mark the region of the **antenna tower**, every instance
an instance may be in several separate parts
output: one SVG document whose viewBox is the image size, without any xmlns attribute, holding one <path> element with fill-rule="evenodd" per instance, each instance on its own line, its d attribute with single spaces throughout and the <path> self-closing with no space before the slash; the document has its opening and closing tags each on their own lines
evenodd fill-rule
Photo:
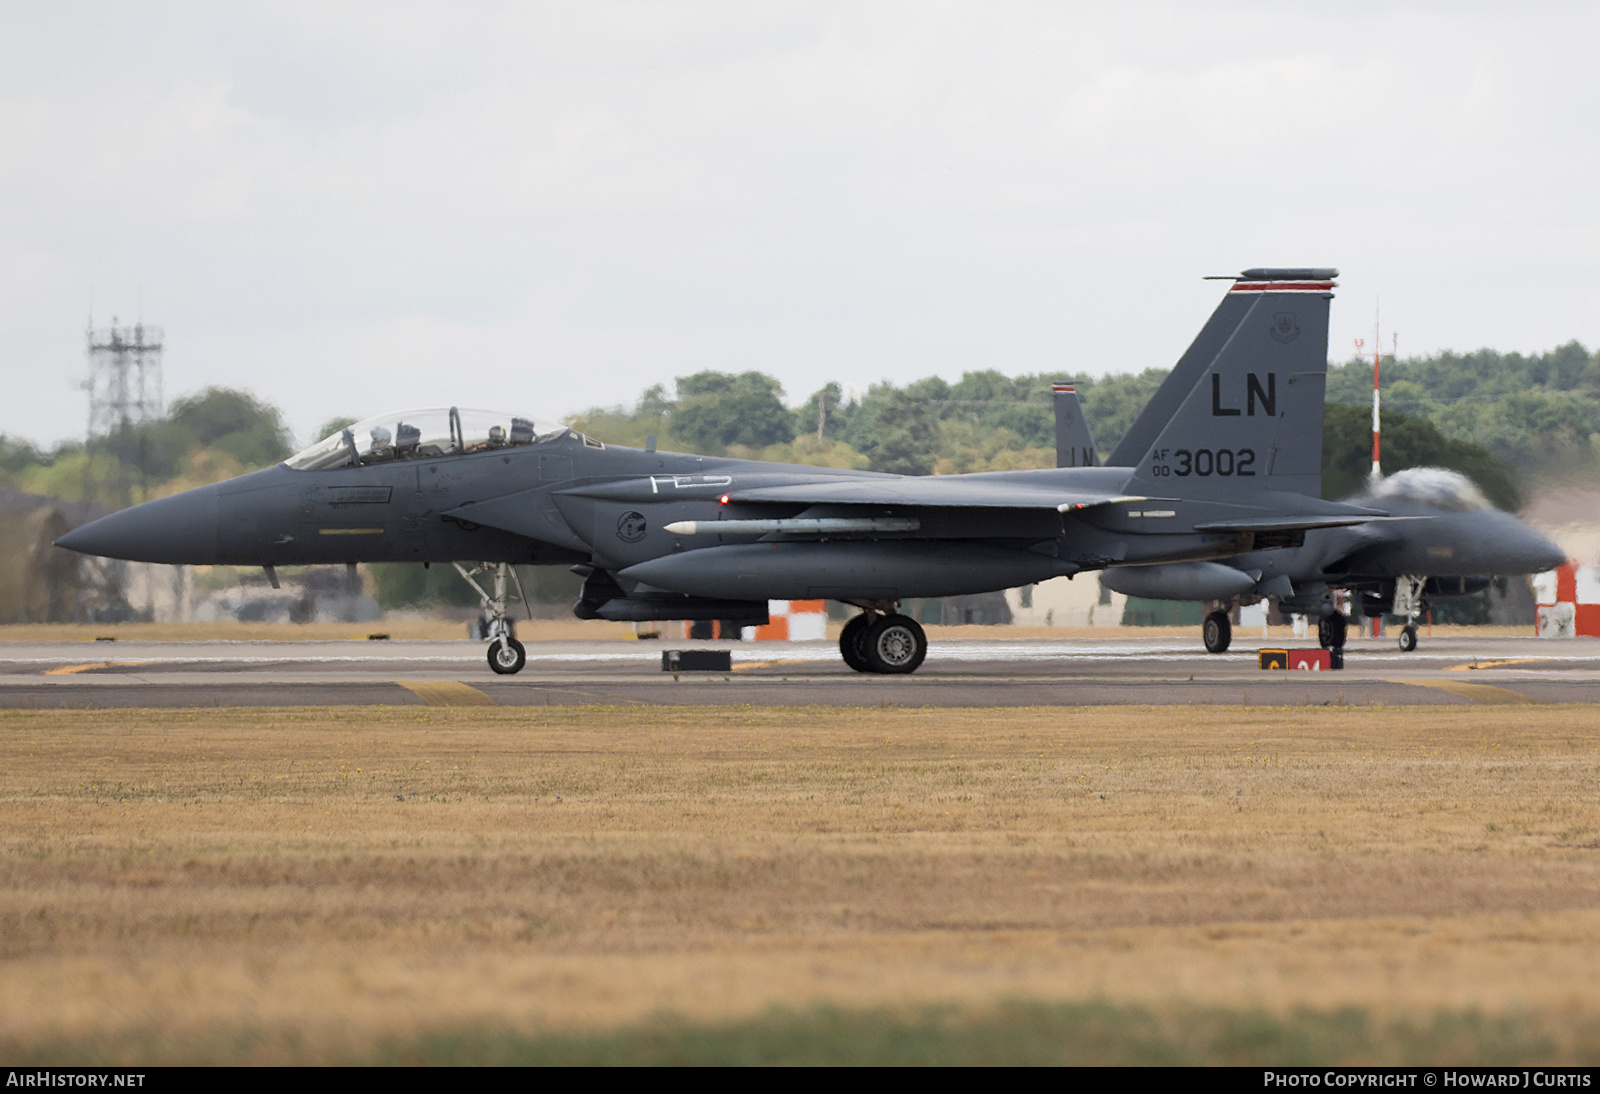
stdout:
<svg viewBox="0 0 1600 1094">
<path fill-rule="evenodd" d="M 97 437 L 115 462 L 107 481 L 86 483 L 88 495 L 100 494 L 101 499 L 121 507 L 132 503 L 132 470 L 138 474 L 140 486 L 145 486 L 149 438 L 147 427 L 159 419 L 163 412 L 162 375 L 163 331 L 137 322 L 133 327 L 119 326 L 114 316 L 110 327 L 95 329 L 91 321 L 86 331 L 88 376 L 83 385 L 89 397 L 88 436 L 92 456 Z M 87 474 L 92 477 L 95 461 L 91 458 Z"/>
<path fill-rule="evenodd" d="M 1375 303 L 1374 349 L 1372 354 L 1373 364 L 1372 438 L 1372 463 L 1368 482 L 1373 485 L 1382 477 L 1380 453 L 1380 366 L 1382 358 L 1396 359 L 1398 333 L 1392 333 L 1392 350 L 1387 353 L 1381 352 L 1381 313 Z M 1354 342 L 1359 355 L 1364 353 L 1365 340 L 1357 338 Z"/>
</svg>

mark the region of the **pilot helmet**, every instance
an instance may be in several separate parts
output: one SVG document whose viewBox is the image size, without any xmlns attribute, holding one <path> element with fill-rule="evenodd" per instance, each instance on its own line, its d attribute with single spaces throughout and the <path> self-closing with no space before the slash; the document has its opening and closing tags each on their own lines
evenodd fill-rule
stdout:
<svg viewBox="0 0 1600 1094">
<path fill-rule="evenodd" d="M 377 452 L 390 445 L 392 437 L 390 431 L 385 427 L 377 426 L 372 429 L 370 434 L 371 440 L 370 451 Z"/>
</svg>

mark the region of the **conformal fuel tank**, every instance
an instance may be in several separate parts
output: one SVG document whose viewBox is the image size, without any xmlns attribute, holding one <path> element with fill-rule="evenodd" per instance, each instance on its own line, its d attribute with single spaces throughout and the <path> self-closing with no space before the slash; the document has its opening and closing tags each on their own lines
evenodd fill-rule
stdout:
<svg viewBox="0 0 1600 1094">
<path fill-rule="evenodd" d="M 691 595 L 745 600 L 796 599 L 880 600 L 957 595 L 1028 584 L 1076 572 L 1074 564 L 1019 548 L 958 542 L 902 541 L 885 542 L 780 543 L 736 545 L 694 550 L 642 562 L 621 571 L 621 578 Z"/>
<path fill-rule="evenodd" d="M 1160 565 L 1120 567 L 1105 571 L 1100 579 L 1103 586 L 1126 595 L 1155 599 L 1190 600 L 1224 599 L 1243 593 L 1256 585 L 1257 576 L 1215 562 L 1195 561 Z"/>
</svg>

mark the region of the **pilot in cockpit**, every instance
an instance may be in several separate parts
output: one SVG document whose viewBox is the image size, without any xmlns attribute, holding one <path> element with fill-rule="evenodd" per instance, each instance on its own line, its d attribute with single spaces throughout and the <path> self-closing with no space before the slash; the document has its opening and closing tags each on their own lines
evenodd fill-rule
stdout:
<svg viewBox="0 0 1600 1094">
<path fill-rule="evenodd" d="M 392 455 L 392 453 L 386 451 L 390 445 L 392 438 L 390 431 L 385 427 L 380 425 L 373 428 L 370 433 L 370 444 L 367 456 L 374 459 Z"/>
</svg>

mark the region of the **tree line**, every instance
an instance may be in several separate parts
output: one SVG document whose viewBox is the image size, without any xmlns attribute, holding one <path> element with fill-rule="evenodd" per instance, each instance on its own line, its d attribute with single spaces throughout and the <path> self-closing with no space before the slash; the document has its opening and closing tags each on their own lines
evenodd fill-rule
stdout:
<svg viewBox="0 0 1600 1094">
<path fill-rule="evenodd" d="M 1113 450 L 1167 373 L 1150 368 L 1140 373 L 1094 377 L 1061 371 L 1009 377 L 995 370 L 972 371 L 951 382 L 935 376 L 900 385 L 885 381 L 847 395 L 844 385 L 830 381 L 793 406 L 777 379 L 762 373 L 701 371 L 645 390 L 632 406 L 596 407 L 568 418 L 570 425 L 608 443 L 640 445 L 653 433 L 662 449 L 909 474 L 946 474 L 1054 466 L 1053 382 L 1074 382 L 1101 455 Z M 1383 362 L 1383 467 L 1389 472 L 1420 465 L 1444 466 L 1466 473 L 1501 508 L 1517 509 L 1520 489 L 1544 475 L 1600 471 L 1600 356 L 1575 342 L 1532 356 L 1483 350 Z M 244 391 L 213 387 L 175 400 L 159 422 L 47 450 L 0 434 L 0 483 L 29 492 L 112 507 L 226 478 L 282 460 L 292 452 L 293 440 L 278 409 Z M 1371 359 L 1329 366 L 1323 448 L 1324 496 L 1337 499 L 1360 491 L 1370 464 Z M 444 593 L 437 580 L 401 581 L 399 574 L 386 576 L 398 602 Z M 317 432 L 319 437 L 351 421 L 337 417 Z"/>
</svg>

